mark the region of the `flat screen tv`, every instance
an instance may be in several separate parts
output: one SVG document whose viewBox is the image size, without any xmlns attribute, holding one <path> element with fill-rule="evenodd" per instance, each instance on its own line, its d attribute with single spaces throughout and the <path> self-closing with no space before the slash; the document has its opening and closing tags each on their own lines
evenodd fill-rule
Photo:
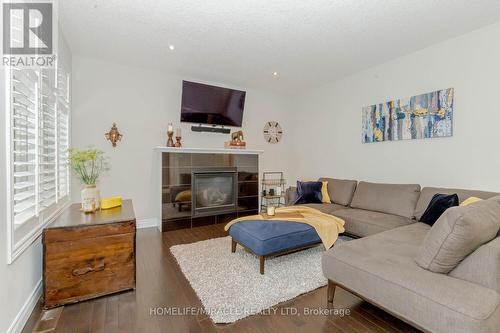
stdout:
<svg viewBox="0 0 500 333">
<path fill-rule="evenodd" d="M 242 91 L 187 81 L 183 81 L 181 113 L 181 121 L 186 122 L 202 124 L 221 125 L 241 127 L 242 122 L 246 91 Z"/>
</svg>

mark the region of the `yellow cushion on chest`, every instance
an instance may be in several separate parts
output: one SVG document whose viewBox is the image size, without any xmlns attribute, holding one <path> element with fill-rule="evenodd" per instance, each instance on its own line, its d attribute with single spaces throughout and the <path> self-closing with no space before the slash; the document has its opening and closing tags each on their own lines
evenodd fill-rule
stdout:
<svg viewBox="0 0 500 333">
<path fill-rule="evenodd" d="M 100 204 L 101 209 L 108 209 L 118 207 L 122 205 L 122 197 L 120 196 L 117 196 L 113 197 L 105 198 L 101 199 Z"/>
</svg>

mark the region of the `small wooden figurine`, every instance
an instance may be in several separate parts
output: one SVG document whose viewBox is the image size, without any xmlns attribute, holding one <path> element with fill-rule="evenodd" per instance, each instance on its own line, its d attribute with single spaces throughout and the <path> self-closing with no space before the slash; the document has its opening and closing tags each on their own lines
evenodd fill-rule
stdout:
<svg viewBox="0 0 500 333">
<path fill-rule="evenodd" d="M 231 133 L 231 140 L 225 143 L 225 148 L 244 149 L 246 148 L 246 143 L 244 140 L 244 135 L 242 130 Z"/>
</svg>

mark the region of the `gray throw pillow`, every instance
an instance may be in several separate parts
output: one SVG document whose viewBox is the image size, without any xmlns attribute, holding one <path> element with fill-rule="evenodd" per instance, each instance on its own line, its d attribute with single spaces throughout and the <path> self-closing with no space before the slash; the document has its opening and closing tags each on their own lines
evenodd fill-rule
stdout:
<svg viewBox="0 0 500 333">
<path fill-rule="evenodd" d="M 466 257 L 480 246 L 485 243 L 495 238 L 500 228 L 500 195 L 492 198 L 478 202 L 465 206 L 453 207 L 446 210 L 431 228 L 420 247 L 416 260 L 417 264 L 423 268 L 438 273 L 448 273 L 454 268 Z"/>
</svg>

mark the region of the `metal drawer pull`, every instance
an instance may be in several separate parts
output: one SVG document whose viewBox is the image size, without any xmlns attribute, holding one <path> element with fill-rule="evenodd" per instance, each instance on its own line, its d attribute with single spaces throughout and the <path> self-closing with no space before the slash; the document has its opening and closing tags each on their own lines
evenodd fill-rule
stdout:
<svg viewBox="0 0 500 333">
<path fill-rule="evenodd" d="M 79 276 L 84 275 L 91 272 L 96 272 L 101 271 L 105 269 L 105 264 L 103 260 L 102 260 L 93 267 L 91 266 L 89 266 L 81 268 L 74 269 L 72 273 L 74 277 L 75 276 Z"/>
</svg>

